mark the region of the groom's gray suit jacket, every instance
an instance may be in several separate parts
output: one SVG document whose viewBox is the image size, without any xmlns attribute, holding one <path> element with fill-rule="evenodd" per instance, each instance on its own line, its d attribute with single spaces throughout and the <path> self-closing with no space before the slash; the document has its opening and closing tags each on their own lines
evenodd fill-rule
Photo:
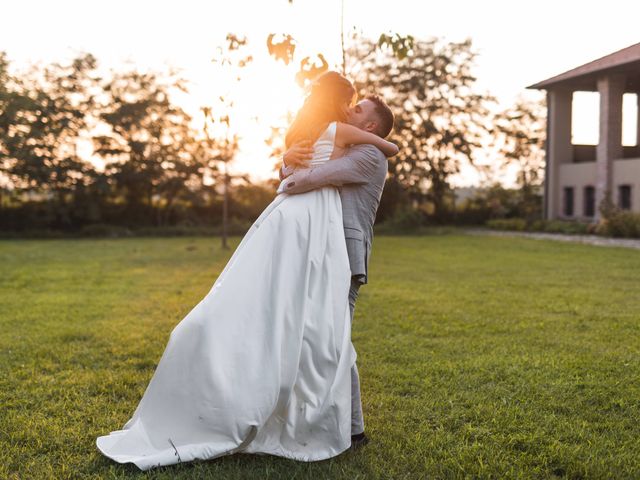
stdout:
<svg viewBox="0 0 640 480">
<path fill-rule="evenodd" d="M 344 231 L 352 276 L 363 284 L 367 283 L 368 266 L 373 236 L 373 226 L 383 189 L 387 172 L 388 162 L 382 152 L 372 145 L 358 145 L 350 148 L 343 157 L 306 169 L 297 169 L 283 181 L 284 192 L 290 194 L 302 193 L 326 186 L 335 186 L 339 188 L 342 203 Z M 282 169 L 281 178 L 286 174 Z"/>
</svg>

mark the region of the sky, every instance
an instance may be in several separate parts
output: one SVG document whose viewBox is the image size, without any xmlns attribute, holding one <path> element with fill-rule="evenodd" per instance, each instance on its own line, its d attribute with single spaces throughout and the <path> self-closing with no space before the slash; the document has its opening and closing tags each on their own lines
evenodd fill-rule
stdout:
<svg viewBox="0 0 640 480">
<path fill-rule="evenodd" d="M 232 0 L 220 1 L 112 0 L 108 1 L 50 0 L 22 0 L 3 4 L 0 45 L 16 68 L 39 62 L 62 62 L 81 52 L 93 53 L 104 68 L 121 68 L 126 65 L 144 69 L 180 68 L 182 76 L 191 82 L 190 95 L 179 100 L 189 111 L 196 112 L 200 105 L 213 103 L 222 91 L 234 98 L 243 148 L 235 164 L 235 171 L 247 171 L 257 178 L 273 177 L 273 160 L 268 158 L 268 148 L 264 143 L 270 124 L 281 119 L 286 109 L 295 110 L 301 103 L 302 93 L 293 82 L 294 66 L 285 67 L 267 56 L 266 39 L 269 33 L 289 33 L 298 41 L 297 58 L 322 51 L 332 65 L 340 60 L 340 19 L 342 0 Z M 410 34 L 418 38 L 439 37 L 450 42 L 471 38 L 478 55 L 475 71 L 479 88 L 496 96 L 502 106 L 507 107 L 520 95 L 540 99 L 541 93 L 524 90 L 527 86 L 640 41 L 640 2 L 631 0 L 577 1 L 539 0 L 535 2 L 484 0 L 455 0 L 434 2 L 429 0 L 344 0 L 345 31 L 355 30 L 375 39 L 382 33 Z M 242 87 L 233 87 L 217 73 L 211 59 L 229 31 L 247 37 L 254 54 L 254 65 L 246 72 Z M 593 141 L 597 130 L 597 97 L 584 95 L 574 101 L 574 141 Z M 625 98 L 625 120 L 627 141 L 631 141 L 631 117 L 637 117 L 636 102 Z M 459 185 L 477 184 L 478 178 L 472 168 L 465 168 L 454 182 Z"/>
</svg>

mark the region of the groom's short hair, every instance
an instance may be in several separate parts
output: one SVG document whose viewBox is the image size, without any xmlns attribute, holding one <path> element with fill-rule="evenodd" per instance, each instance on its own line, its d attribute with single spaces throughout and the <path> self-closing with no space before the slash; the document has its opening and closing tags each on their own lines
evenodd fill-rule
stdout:
<svg viewBox="0 0 640 480">
<path fill-rule="evenodd" d="M 394 116 L 391 110 L 385 102 L 377 95 L 370 95 L 365 98 L 375 104 L 374 112 L 377 118 L 377 127 L 374 133 L 382 138 L 386 138 L 392 130 L 394 123 Z"/>
</svg>

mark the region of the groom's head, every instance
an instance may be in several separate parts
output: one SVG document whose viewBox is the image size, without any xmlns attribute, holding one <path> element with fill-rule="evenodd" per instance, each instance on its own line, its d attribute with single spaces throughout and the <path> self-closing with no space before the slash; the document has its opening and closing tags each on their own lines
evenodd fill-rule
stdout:
<svg viewBox="0 0 640 480">
<path fill-rule="evenodd" d="M 349 111 L 348 123 L 363 130 L 376 134 L 382 138 L 386 138 L 392 130 L 394 121 L 394 116 L 390 109 L 379 96 L 369 96 L 359 102 L 353 107 Z"/>
</svg>

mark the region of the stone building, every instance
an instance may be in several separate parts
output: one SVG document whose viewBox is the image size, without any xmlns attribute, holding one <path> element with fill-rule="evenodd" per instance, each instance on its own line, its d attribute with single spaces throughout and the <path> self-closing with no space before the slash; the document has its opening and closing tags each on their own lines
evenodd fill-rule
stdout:
<svg viewBox="0 0 640 480">
<path fill-rule="evenodd" d="M 545 219 L 565 219 L 598 220 L 600 202 L 609 195 L 610 200 L 621 208 L 640 212 L 640 43 L 638 43 L 533 85 L 527 88 L 546 90 L 548 115 L 544 200 Z M 573 93 L 579 91 L 599 92 L 599 139 L 597 145 L 578 145 L 572 143 L 572 111 Z M 635 146 L 622 146 L 622 114 L 623 96 L 626 92 L 635 94 L 638 105 L 637 138 Z"/>
</svg>

